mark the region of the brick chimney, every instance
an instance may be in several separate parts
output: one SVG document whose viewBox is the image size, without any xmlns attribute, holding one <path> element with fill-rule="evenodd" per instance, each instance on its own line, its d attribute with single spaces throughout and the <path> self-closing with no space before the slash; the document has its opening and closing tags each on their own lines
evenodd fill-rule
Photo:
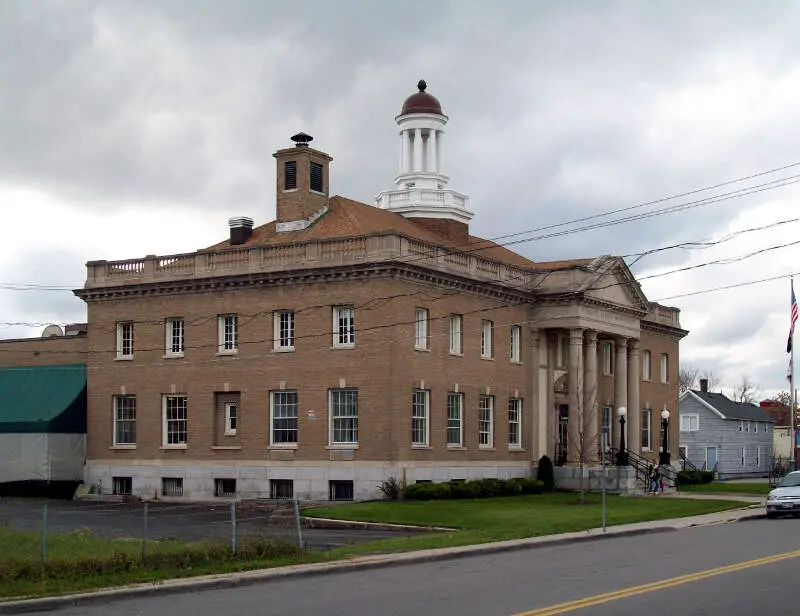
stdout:
<svg viewBox="0 0 800 616">
<path fill-rule="evenodd" d="M 312 137 L 304 133 L 298 133 L 291 138 L 295 143 L 294 147 L 280 150 L 274 153 L 277 165 L 276 174 L 277 181 L 276 208 L 276 231 L 281 232 L 301 230 L 309 226 L 312 222 L 326 211 L 329 193 L 329 164 L 333 159 L 328 154 L 308 147 Z"/>
<path fill-rule="evenodd" d="M 702 392 L 708 392 L 708 379 L 706 378 L 702 378 L 699 380 L 700 386 L 701 393 Z"/>
</svg>

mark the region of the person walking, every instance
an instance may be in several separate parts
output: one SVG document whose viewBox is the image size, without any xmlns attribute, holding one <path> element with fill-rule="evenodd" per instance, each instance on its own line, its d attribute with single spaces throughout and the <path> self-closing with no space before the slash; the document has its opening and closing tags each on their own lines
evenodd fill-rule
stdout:
<svg viewBox="0 0 800 616">
<path fill-rule="evenodd" d="M 656 468 L 654 464 L 650 463 L 648 469 L 648 494 L 655 494 L 657 485 L 656 480 Z"/>
</svg>

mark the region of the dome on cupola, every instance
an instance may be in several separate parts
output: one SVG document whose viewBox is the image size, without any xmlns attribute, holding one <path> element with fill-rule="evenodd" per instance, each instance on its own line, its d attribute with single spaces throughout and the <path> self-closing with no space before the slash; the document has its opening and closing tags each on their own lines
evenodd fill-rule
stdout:
<svg viewBox="0 0 800 616">
<path fill-rule="evenodd" d="M 441 105 L 437 98 L 426 92 L 427 85 L 424 80 L 420 80 L 417 85 L 418 91 L 407 98 L 402 106 L 401 115 L 421 113 L 444 115 L 442 111 Z"/>
</svg>

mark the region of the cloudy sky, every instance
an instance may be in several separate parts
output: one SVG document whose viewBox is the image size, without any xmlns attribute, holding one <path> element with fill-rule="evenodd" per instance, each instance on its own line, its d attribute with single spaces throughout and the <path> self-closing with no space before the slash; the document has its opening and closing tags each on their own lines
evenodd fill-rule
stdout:
<svg viewBox="0 0 800 616">
<path fill-rule="evenodd" d="M 796 33 L 796 2 L 692 2 L 498 1 L 306 1 L 300 4 L 242 0 L 101 0 L 3 0 L 0 11 L 0 338 L 40 334 L 42 323 L 85 319 L 84 307 L 67 289 L 83 285 L 85 261 L 191 251 L 226 237 L 228 216 L 249 215 L 259 224 L 274 218 L 273 151 L 291 144 L 287 137 L 302 129 L 315 137 L 314 145 L 334 156 L 331 191 L 370 203 L 377 192 L 391 186 L 398 158 L 394 116 L 422 77 L 451 118 L 442 162 L 452 187 L 471 195 L 474 233 L 488 238 L 530 229 L 516 249 L 535 260 L 614 254 L 627 255 L 649 298 L 681 307 L 683 325 L 692 332 L 682 345 L 682 361 L 713 371 L 730 387 L 747 374 L 765 393 L 785 388 L 790 272 L 800 272 L 799 218 L 800 157 L 800 38 Z M 677 206 L 672 213 L 544 239 L 540 228 L 701 189 L 781 167 L 785 169 L 629 211 L 628 215 Z M 637 259 L 636 254 L 677 244 L 720 241 L 716 244 L 663 250 Z M 773 281 L 694 295 L 685 294 L 772 277 Z"/>
</svg>

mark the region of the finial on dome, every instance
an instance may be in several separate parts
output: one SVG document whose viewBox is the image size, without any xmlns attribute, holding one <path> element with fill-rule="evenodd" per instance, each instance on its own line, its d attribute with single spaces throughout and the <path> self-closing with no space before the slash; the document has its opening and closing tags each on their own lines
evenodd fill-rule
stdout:
<svg viewBox="0 0 800 616">
<path fill-rule="evenodd" d="M 417 86 L 420 92 L 424 92 L 426 90 L 427 86 L 426 82 L 423 78 L 418 82 Z"/>
</svg>

